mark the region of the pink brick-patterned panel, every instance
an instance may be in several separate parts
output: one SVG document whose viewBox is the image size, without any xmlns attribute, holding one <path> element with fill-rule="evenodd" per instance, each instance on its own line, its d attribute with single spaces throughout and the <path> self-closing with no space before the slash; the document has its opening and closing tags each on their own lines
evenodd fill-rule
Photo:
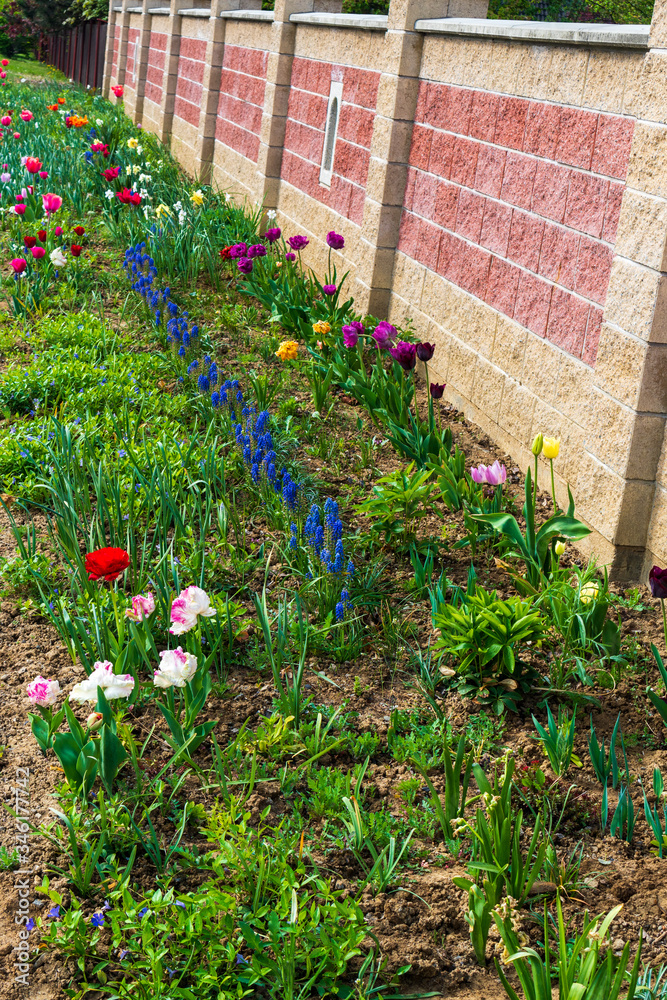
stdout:
<svg viewBox="0 0 667 1000">
<path fill-rule="evenodd" d="M 114 34 L 111 73 L 112 78 L 116 78 L 118 67 L 118 57 L 120 44 L 121 28 L 119 24 L 114 25 Z"/>
<path fill-rule="evenodd" d="M 163 94 L 163 83 L 166 53 L 168 37 L 166 33 L 151 32 L 147 66 L 146 71 L 145 96 L 154 103 L 160 105 Z"/>
<path fill-rule="evenodd" d="M 174 115 L 196 128 L 199 124 L 203 87 L 206 51 L 206 42 L 202 40 L 183 37 L 180 43 L 180 47 L 174 108 Z"/>
<path fill-rule="evenodd" d="M 370 149 L 380 73 L 303 58 L 294 58 L 282 167 L 282 178 L 359 225 L 362 221 L 370 155 Z M 344 83 L 333 167 L 331 187 L 327 188 L 320 184 L 319 179 L 325 133 L 328 98 L 332 79 Z"/>
<path fill-rule="evenodd" d="M 216 140 L 240 153 L 255 164 L 258 159 L 268 53 L 240 46 L 227 45 L 224 52 L 216 128 Z"/>
<path fill-rule="evenodd" d="M 589 365 L 595 362 L 634 127 L 633 118 L 422 81 L 417 105 L 398 249 Z"/>
<path fill-rule="evenodd" d="M 133 28 L 129 28 L 128 33 L 125 85 L 134 90 L 136 86 L 136 82 L 134 77 L 137 59 L 137 47 L 139 43 L 140 33 L 138 29 Z"/>
</svg>

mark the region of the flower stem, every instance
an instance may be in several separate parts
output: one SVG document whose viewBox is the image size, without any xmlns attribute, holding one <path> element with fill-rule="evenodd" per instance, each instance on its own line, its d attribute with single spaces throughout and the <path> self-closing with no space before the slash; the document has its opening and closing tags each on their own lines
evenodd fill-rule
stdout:
<svg viewBox="0 0 667 1000">
<path fill-rule="evenodd" d="M 665 602 L 664 598 L 661 598 L 661 604 L 663 620 L 663 632 L 665 640 L 665 646 L 667 650 L 667 616 L 665 606 Z"/>
<path fill-rule="evenodd" d="M 537 495 L 538 481 L 538 457 L 537 455 L 534 457 L 535 469 L 533 488 L 533 508 L 536 504 Z"/>
<path fill-rule="evenodd" d="M 552 495 L 555 513 L 559 512 L 559 508 L 556 500 L 555 487 L 555 479 L 554 474 L 553 459 L 550 459 L 551 473 Z"/>
</svg>

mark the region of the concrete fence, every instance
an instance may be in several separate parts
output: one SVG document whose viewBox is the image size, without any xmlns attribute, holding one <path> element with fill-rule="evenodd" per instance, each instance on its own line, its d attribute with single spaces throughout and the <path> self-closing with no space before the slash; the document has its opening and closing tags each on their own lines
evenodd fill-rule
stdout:
<svg viewBox="0 0 667 1000">
<path fill-rule="evenodd" d="M 219 0 L 185 9 L 180 0 L 163 7 L 126 0 L 111 3 L 103 89 L 123 83 L 127 113 L 166 143 L 188 171 L 276 212 L 284 230 L 309 235 L 306 262 L 322 271 L 326 256 L 325 233 L 332 228 L 347 238 L 343 258 L 359 308 L 400 323 L 411 317 L 417 335 L 438 345 L 430 373 L 447 384 L 448 397 L 525 467 L 536 432 L 561 436 L 557 487 L 564 499 L 569 483 L 577 500 L 577 513 L 594 528 L 589 547 L 621 578 L 637 578 L 652 561 L 667 562 L 667 284 L 667 0 L 657 0 L 652 26 L 579 25 L 488 21 L 486 0 L 391 0 L 388 16 L 343 15 L 332 0 L 276 0 L 275 11 L 259 10 L 260 0 Z"/>
</svg>

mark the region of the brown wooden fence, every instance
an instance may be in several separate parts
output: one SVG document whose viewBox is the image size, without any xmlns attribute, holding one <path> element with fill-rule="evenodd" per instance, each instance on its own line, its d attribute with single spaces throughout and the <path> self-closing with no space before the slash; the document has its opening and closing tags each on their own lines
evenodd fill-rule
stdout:
<svg viewBox="0 0 667 1000">
<path fill-rule="evenodd" d="M 79 25 L 49 34 L 46 62 L 63 72 L 68 78 L 84 86 L 100 89 L 102 84 L 107 31 L 107 22 L 100 20 L 86 22 Z"/>
</svg>

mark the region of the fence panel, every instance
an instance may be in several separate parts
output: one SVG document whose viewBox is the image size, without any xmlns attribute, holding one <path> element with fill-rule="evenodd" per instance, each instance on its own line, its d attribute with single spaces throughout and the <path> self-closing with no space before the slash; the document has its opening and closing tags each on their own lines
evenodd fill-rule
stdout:
<svg viewBox="0 0 667 1000">
<path fill-rule="evenodd" d="M 100 20 L 92 20 L 48 35 L 47 62 L 78 84 L 97 89 L 101 89 L 102 83 L 107 32 L 107 22 Z"/>
</svg>

